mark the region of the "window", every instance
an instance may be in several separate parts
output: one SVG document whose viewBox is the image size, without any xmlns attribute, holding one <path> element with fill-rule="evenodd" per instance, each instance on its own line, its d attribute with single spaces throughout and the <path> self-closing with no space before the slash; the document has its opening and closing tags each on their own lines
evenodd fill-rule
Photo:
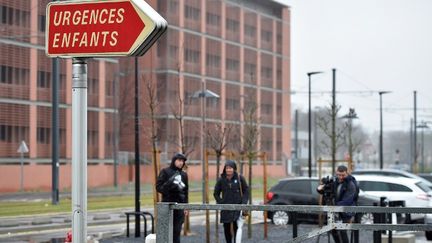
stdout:
<svg viewBox="0 0 432 243">
<path fill-rule="evenodd" d="M 256 28 L 253 26 L 246 24 L 245 27 L 245 35 L 251 37 L 255 37 L 256 35 Z"/>
<path fill-rule="evenodd" d="M 236 71 L 239 69 L 239 61 L 234 59 L 227 58 L 226 61 L 226 66 L 227 70 Z"/>
<path fill-rule="evenodd" d="M 206 17 L 206 21 L 208 25 L 219 26 L 220 24 L 220 16 L 212 13 L 207 12 Z"/>
<path fill-rule="evenodd" d="M 302 180 L 298 180 L 296 181 L 290 181 L 283 186 L 283 190 L 288 191 L 292 193 L 311 194 L 311 190 L 310 183 L 307 181 Z"/>
<path fill-rule="evenodd" d="M 5 6 L 1 6 L 0 15 L 0 22 L 3 24 L 14 25 L 28 27 L 29 25 L 29 17 L 30 13 L 28 11 L 24 11 L 19 9 L 15 9 L 10 7 Z"/>
<path fill-rule="evenodd" d="M 0 83 L 6 83 L 10 84 L 13 83 L 12 78 L 13 72 L 13 68 L 11 67 L 2 65 L 0 69 Z"/>
<path fill-rule="evenodd" d="M 39 15 L 38 18 L 39 18 L 38 25 L 38 30 L 41 32 L 45 32 L 46 26 L 46 16 L 44 15 Z"/>
<path fill-rule="evenodd" d="M 226 109 L 229 110 L 238 110 L 240 105 L 239 102 L 239 100 L 227 98 L 226 101 Z"/>
<path fill-rule="evenodd" d="M 170 45 L 169 48 L 169 57 L 172 58 L 176 59 L 178 55 L 178 48 L 179 47 L 175 46 Z"/>
<path fill-rule="evenodd" d="M 185 18 L 189 19 L 198 20 L 199 20 L 200 14 L 200 10 L 197 8 L 191 6 L 185 5 Z"/>
<path fill-rule="evenodd" d="M 244 73 L 248 75 L 252 75 L 255 76 L 256 72 L 256 65 L 254 64 L 245 62 Z"/>
<path fill-rule="evenodd" d="M 42 88 L 50 88 L 51 76 L 52 75 L 48 72 L 42 71 L 38 71 L 37 83 L 37 87 Z"/>
<path fill-rule="evenodd" d="M 169 11 L 172 13 L 176 13 L 178 9 L 178 4 L 177 2 L 172 0 L 173 1 L 169 1 Z"/>
<path fill-rule="evenodd" d="M 89 145 L 97 145 L 98 139 L 98 133 L 97 131 L 93 131 L 89 130 L 87 133 L 88 139 L 87 138 L 88 144 Z"/>
<path fill-rule="evenodd" d="M 199 61 L 200 52 L 195 50 L 187 49 L 185 51 L 185 61 L 187 62 L 198 63 Z"/>
<path fill-rule="evenodd" d="M 268 42 L 271 42 L 272 37 L 272 33 L 270 31 L 262 30 L 261 31 L 261 39 Z"/>
<path fill-rule="evenodd" d="M 391 183 L 389 183 L 390 190 L 394 192 L 411 192 L 413 191 L 409 188 L 403 185 Z"/>
<path fill-rule="evenodd" d="M 239 28 L 239 22 L 236 20 L 235 20 L 228 18 L 226 21 L 226 26 L 227 30 L 229 30 L 233 32 L 238 32 Z"/>
<path fill-rule="evenodd" d="M 261 67 L 261 77 L 268 78 L 272 78 L 272 68 L 268 67 Z"/>
<path fill-rule="evenodd" d="M 220 66 L 220 56 L 209 54 L 207 52 L 206 59 L 206 66 L 211 67 L 219 68 Z"/>
<path fill-rule="evenodd" d="M 270 104 L 262 104 L 261 107 L 261 111 L 265 114 L 272 114 L 272 105 Z"/>
<path fill-rule="evenodd" d="M 18 84 L 25 85 L 27 84 L 27 82 L 29 75 L 29 71 L 28 69 L 13 67 L 4 66 L 0 66 L 0 83 Z"/>
<path fill-rule="evenodd" d="M 38 127 L 37 130 L 37 141 L 38 143 L 47 144 L 50 142 L 50 128 Z"/>
<path fill-rule="evenodd" d="M 90 78 L 92 79 L 89 79 L 88 84 L 88 94 L 96 94 L 97 96 L 98 92 L 98 79 L 94 78 Z"/>
<path fill-rule="evenodd" d="M 7 126 L 5 125 L 0 125 L 0 141 L 6 141 L 7 137 L 8 139 L 7 132 Z"/>
</svg>

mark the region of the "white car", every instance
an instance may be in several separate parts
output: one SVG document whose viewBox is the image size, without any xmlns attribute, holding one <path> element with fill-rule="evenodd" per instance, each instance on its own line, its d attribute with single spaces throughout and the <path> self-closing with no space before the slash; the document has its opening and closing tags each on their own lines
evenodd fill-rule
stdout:
<svg viewBox="0 0 432 243">
<path fill-rule="evenodd" d="M 359 169 L 361 170 L 356 170 L 352 172 L 352 175 L 356 177 L 358 175 L 371 175 L 395 177 L 400 177 L 417 179 L 421 181 L 425 184 L 432 189 L 432 182 L 424 178 L 412 173 L 406 171 L 395 169 Z"/>
<path fill-rule="evenodd" d="M 360 189 L 366 194 L 381 197 L 386 197 L 390 201 L 396 201 L 400 200 L 405 202 L 405 207 L 429 207 L 431 202 L 432 193 L 431 189 L 420 180 L 411 178 L 366 175 L 354 175 L 359 184 Z M 425 219 L 425 215 L 421 214 L 411 214 L 411 220 L 420 221 Z"/>
</svg>

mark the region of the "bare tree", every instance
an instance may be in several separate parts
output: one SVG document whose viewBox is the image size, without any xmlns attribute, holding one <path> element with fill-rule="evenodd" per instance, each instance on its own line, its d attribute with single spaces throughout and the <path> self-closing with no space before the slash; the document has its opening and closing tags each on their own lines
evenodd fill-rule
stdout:
<svg viewBox="0 0 432 243">
<path fill-rule="evenodd" d="M 247 106 L 243 110 L 244 122 L 244 126 L 242 140 L 242 153 L 248 160 L 248 165 L 249 174 L 248 183 L 250 188 L 252 188 L 252 170 L 253 160 L 255 160 L 258 154 L 258 146 L 257 141 L 258 143 L 259 127 L 259 120 L 257 112 L 257 106 L 256 102 L 249 102 Z M 250 239 L 252 237 L 251 216 L 248 219 L 248 238 Z M 250 190 L 249 197 L 249 204 L 252 204 L 252 190 Z"/>
<path fill-rule="evenodd" d="M 185 105 L 184 98 L 182 98 L 180 92 L 178 92 L 177 101 L 178 101 L 177 106 L 178 107 L 173 106 L 171 107 L 171 111 L 178 124 L 179 130 L 179 135 L 178 139 L 169 142 L 176 144 L 175 145 L 180 148 L 181 152 L 187 156 L 193 152 L 196 144 L 197 144 L 198 140 L 198 136 L 196 136 L 196 132 L 192 138 L 186 136 L 185 119 L 185 110 L 186 112 L 187 108 Z"/>
<path fill-rule="evenodd" d="M 335 170 L 335 165 L 337 153 L 338 149 L 345 144 L 345 131 L 347 127 L 347 123 L 340 124 L 336 124 L 335 131 L 332 131 L 332 126 L 333 122 L 336 123 L 337 114 L 340 110 L 341 107 L 337 105 L 336 107 L 326 107 L 324 110 L 324 114 L 319 114 L 318 117 L 317 124 L 323 133 L 325 137 L 320 142 L 320 146 L 319 147 L 320 151 L 330 155 L 332 159 L 332 174 Z"/>
<path fill-rule="evenodd" d="M 220 172 L 220 163 L 221 157 L 230 140 L 230 136 L 232 128 L 232 124 L 230 124 L 223 126 L 219 123 L 215 123 L 213 129 L 208 128 L 206 132 L 207 144 L 214 151 L 216 155 L 216 182 L 219 178 Z M 216 235 L 216 242 L 218 242 L 219 223 L 219 213 L 217 209 L 216 213 L 216 217 L 215 221 L 216 221 L 215 227 Z"/>
<path fill-rule="evenodd" d="M 157 98 L 157 88 L 155 82 L 151 81 L 151 79 L 144 79 L 147 96 L 147 99 L 143 99 L 145 103 L 149 109 L 149 116 L 151 122 L 150 133 L 150 137 L 152 144 L 152 155 L 153 169 L 154 177 L 153 175 L 154 182 L 154 186 L 152 187 L 153 191 L 154 211 L 156 213 L 156 205 L 159 201 L 159 195 L 156 190 L 155 186 L 158 173 L 159 170 L 157 162 L 158 161 L 157 157 L 158 149 L 157 145 L 158 137 L 157 130 L 158 132 L 158 124 L 156 114 L 157 109 L 160 103 Z"/>
</svg>

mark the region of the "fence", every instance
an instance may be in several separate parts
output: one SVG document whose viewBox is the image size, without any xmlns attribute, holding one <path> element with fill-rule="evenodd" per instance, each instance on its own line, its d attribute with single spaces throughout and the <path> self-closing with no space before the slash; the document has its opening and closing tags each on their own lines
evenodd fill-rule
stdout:
<svg viewBox="0 0 432 243">
<path fill-rule="evenodd" d="M 432 231 L 432 225 L 424 224 L 394 224 L 378 223 L 380 224 L 340 223 L 335 221 L 335 214 L 342 212 L 385 214 L 411 214 L 415 213 L 424 214 L 432 214 L 432 208 L 406 207 L 385 207 L 363 206 L 320 206 L 298 205 L 252 205 L 230 204 L 184 204 L 158 203 L 157 228 L 157 243 L 168 243 L 172 242 L 173 210 L 177 209 L 194 210 L 235 210 L 258 211 L 283 211 L 299 213 L 316 213 L 323 212 L 327 213 L 327 224 L 321 228 L 289 240 L 288 242 L 301 242 L 308 239 L 330 231 L 334 229 L 345 230 L 367 230 L 378 231 L 383 230 L 418 231 Z"/>
</svg>

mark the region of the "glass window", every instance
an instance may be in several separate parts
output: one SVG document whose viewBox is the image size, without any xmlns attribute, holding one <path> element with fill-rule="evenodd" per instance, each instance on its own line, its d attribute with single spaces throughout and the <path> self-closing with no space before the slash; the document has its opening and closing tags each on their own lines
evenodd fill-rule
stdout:
<svg viewBox="0 0 432 243">
<path fill-rule="evenodd" d="M 220 56 L 209 54 L 207 54 L 206 57 L 207 61 L 206 59 L 206 65 L 209 67 L 220 67 Z"/>
<path fill-rule="evenodd" d="M 390 185 L 389 183 L 370 181 L 360 181 L 359 184 L 360 189 L 364 191 L 390 191 Z"/>
<path fill-rule="evenodd" d="M 412 190 L 408 187 L 403 185 L 391 183 L 389 183 L 390 191 L 397 192 L 412 192 Z"/>
<path fill-rule="evenodd" d="M 237 60 L 232 59 L 228 58 L 226 60 L 226 68 L 229 70 L 233 70 L 237 71 L 239 67 L 239 61 Z"/>
<path fill-rule="evenodd" d="M 45 32 L 46 24 L 46 16 L 44 15 L 39 15 L 38 28 L 39 31 L 41 32 Z"/>
<path fill-rule="evenodd" d="M 245 27 L 245 35 L 252 37 L 255 37 L 256 35 L 256 28 L 253 26 L 246 24 Z"/>
<path fill-rule="evenodd" d="M 419 182 L 415 184 L 421 189 L 421 190 L 425 192 L 429 192 L 431 190 L 429 186 L 422 182 Z"/>
<path fill-rule="evenodd" d="M 207 24 L 217 26 L 221 25 L 220 24 L 220 17 L 219 15 L 207 12 L 206 16 L 206 20 Z"/>
<path fill-rule="evenodd" d="M 197 8 L 191 6 L 185 5 L 185 18 L 189 19 L 198 20 L 199 20 L 200 14 L 200 10 Z"/>
<path fill-rule="evenodd" d="M 236 20 L 235 20 L 228 18 L 226 21 L 226 26 L 227 30 L 229 30 L 233 32 L 237 32 L 239 29 L 239 22 Z"/>
<path fill-rule="evenodd" d="M 306 180 L 293 180 L 295 181 L 290 181 L 284 184 L 282 189 L 286 191 L 294 193 L 311 194 L 311 189 L 310 182 Z"/>
<path fill-rule="evenodd" d="M 185 51 L 185 61 L 188 62 L 198 63 L 199 61 L 200 52 L 195 50 L 187 49 Z"/>
</svg>

